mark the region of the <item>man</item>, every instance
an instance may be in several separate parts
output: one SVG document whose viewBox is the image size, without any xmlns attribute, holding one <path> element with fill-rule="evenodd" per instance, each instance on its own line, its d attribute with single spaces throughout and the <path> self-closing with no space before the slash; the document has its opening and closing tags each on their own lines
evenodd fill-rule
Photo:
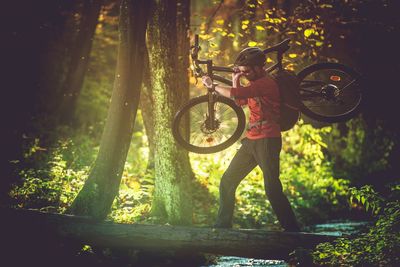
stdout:
<svg viewBox="0 0 400 267">
<path fill-rule="evenodd" d="M 274 80 L 263 69 L 266 58 L 262 50 L 256 47 L 249 47 L 240 52 L 235 62 L 237 71 L 232 75 L 233 87 L 216 85 L 215 90 L 222 95 L 234 99 L 238 105 L 248 105 L 250 111 L 249 126 L 246 133 L 246 137 L 241 141 L 242 145 L 232 160 L 228 168 L 222 176 L 220 186 L 220 205 L 215 227 L 222 228 L 231 228 L 235 198 L 235 192 L 240 182 L 246 177 L 249 172 L 259 165 L 264 175 L 264 183 L 266 194 L 281 225 L 285 231 L 300 231 L 289 202 L 282 190 L 282 185 L 279 179 L 279 157 L 282 145 L 279 121 L 280 102 L 279 89 Z M 212 80 L 207 76 L 203 76 L 202 81 L 208 87 L 212 86 Z M 246 86 L 241 86 L 240 79 L 243 75 L 250 83 Z"/>
</svg>

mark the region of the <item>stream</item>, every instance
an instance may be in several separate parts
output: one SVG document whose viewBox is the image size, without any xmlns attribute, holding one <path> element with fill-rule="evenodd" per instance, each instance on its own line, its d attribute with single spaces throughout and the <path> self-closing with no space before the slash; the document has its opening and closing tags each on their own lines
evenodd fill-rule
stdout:
<svg viewBox="0 0 400 267">
<path fill-rule="evenodd" d="M 318 224 L 306 227 L 303 231 L 314 233 L 321 233 L 333 235 L 338 236 L 345 235 L 354 234 L 363 230 L 368 226 L 368 222 L 362 221 L 333 221 L 322 224 Z M 239 267 L 243 266 L 262 267 L 268 266 L 269 267 L 285 267 L 289 266 L 287 262 L 283 260 L 272 260 L 258 259 L 238 257 L 228 256 L 219 256 L 216 262 L 210 265 L 204 265 L 201 267 Z"/>
</svg>

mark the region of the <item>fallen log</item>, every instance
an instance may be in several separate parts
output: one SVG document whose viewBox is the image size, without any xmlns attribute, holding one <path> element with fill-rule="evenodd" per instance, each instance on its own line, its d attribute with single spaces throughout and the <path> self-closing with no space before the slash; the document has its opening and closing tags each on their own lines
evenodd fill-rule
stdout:
<svg viewBox="0 0 400 267">
<path fill-rule="evenodd" d="M 43 237 L 50 237 L 63 240 L 69 240 L 98 247 L 146 250 L 151 251 L 160 251 L 169 250 L 189 253 L 198 252 L 265 259 L 286 259 L 289 253 L 298 248 L 312 248 L 322 242 L 332 241 L 336 236 L 322 234 L 285 232 L 250 229 L 223 229 L 162 225 L 134 224 L 122 224 L 105 221 L 99 222 L 87 217 L 40 212 L 35 210 L 29 210 L 1 209 L 3 220 L 7 225 L 7 231 L 6 236 L 14 240 L 20 240 L 29 237 L 39 241 Z"/>
</svg>

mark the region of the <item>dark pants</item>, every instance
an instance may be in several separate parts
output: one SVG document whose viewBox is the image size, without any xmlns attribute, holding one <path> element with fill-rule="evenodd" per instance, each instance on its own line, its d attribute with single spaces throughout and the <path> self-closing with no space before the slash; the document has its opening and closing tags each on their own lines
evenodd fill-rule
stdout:
<svg viewBox="0 0 400 267">
<path fill-rule="evenodd" d="M 250 172 L 259 164 L 264 176 L 264 180 L 265 192 L 278 219 L 282 227 L 287 231 L 300 231 L 289 202 L 282 190 L 282 185 L 279 179 L 279 175 L 280 171 L 279 166 L 280 162 L 279 157 L 282 145 L 281 138 L 267 138 L 252 140 L 246 138 L 242 140 L 242 145 L 232 160 L 229 166 L 221 178 L 220 189 L 220 206 L 216 223 L 216 227 L 231 227 L 235 198 L 235 192 L 239 184 L 246 176 Z"/>
</svg>

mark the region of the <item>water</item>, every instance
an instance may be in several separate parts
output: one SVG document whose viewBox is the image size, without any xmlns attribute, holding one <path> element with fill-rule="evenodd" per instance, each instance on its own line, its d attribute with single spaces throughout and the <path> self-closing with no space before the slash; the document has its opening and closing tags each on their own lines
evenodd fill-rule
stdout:
<svg viewBox="0 0 400 267">
<path fill-rule="evenodd" d="M 359 232 L 363 230 L 368 226 L 368 222 L 344 221 L 332 221 L 327 223 L 310 226 L 305 229 L 306 232 L 319 233 L 327 234 L 337 236 L 348 235 L 353 234 Z M 261 267 L 287 267 L 289 266 L 287 262 L 282 260 L 267 260 L 248 258 L 228 256 L 220 256 L 215 264 L 201 266 L 204 267 L 240 267 L 244 266 Z"/>
<path fill-rule="evenodd" d="M 308 227 L 306 229 L 307 232 L 318 233 L 328 234 L 337 236 L 354 234 L 363 230 L 368 226 L 368 222 L 360 221 L 362 222 L 352 221 L 334 221 L 327 223 L 323 224 L 319 224 Z"/>
<path fill-rule="evenodd" d="M 214 265 L 206 265 L 209 267 L 240 267 L 244 266 L 261 267 L 267 266 L 272 267 L 287 267 L 288 265 L 285 261 L 281 260 L 267 260 L 257 259 L 247 258 L 228 256 L 221 256 L 218 260 L 218 262 Z"/>
</svg>

